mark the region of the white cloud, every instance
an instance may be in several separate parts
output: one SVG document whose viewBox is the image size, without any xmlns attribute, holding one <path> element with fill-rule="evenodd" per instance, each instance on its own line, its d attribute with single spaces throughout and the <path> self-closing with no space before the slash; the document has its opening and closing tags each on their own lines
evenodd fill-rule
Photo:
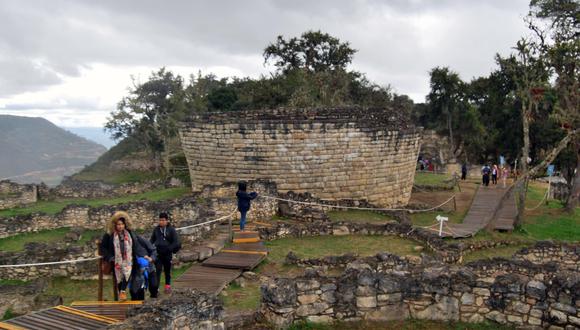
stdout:
<svg viewBox="0 0 580 330">
<path fill-rule="evenodd" d="M 436 66 L 449 66 L 466 80 L 489 73 L 495 66 L 493 57 L 496 51 L 506 55 L 519 37 L 527 32 L 521 17 L 527 12 L 528 0 L 451 1 L 401 0 L 387 2 L 375 0 L 337 1 L 218 1 L 174 1 L 167 3 L 155 1 L 105 1 L 34 0 L 23 2 L 0 1 L 0 113 L 41 116 L 63 126 L 101 126 L 109 113 L 131 85 L 131 74 L 145 81 L 152 70 L 165 66 L 185 77 L 200 70 L 205 73 L 213 72 L 220 76 L 258 76 L 272 68 L 263 66 L 262 49 L 278 35 L 294 36 L 310 29 L 318 29 L 336 36 L 358 50 L 351 68 L 364 72 L 373 81 L 382 85 L 391 85 L 397 92 L 408 95 L 418 102 L 422 102 L 428 90 L 428 71 Z"/>
</svg>

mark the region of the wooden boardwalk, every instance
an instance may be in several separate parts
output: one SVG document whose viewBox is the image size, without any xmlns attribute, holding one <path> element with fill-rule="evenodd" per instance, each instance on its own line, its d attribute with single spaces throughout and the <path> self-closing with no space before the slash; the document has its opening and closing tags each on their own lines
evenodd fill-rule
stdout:
<svg viewBox="0 0 580 330">
<path fill-rule="evenodd" d="M 25 329 L 38 330 L 74 330 L 79 329 L 90 330 L 105 329 L 110 325 L 119 323 L 120 320 L 88 312 L 78 309 L 61 305 L 4 321 L 0 323 L 0 329 L 9 330 L 21 330 Z"/>
<path fill-rule="evenodd" d="M 518 214 L 515 195 L 515 190 L 512 189 L 503 201 L 498 212 L 493 220 L 492 225 L 494 230 L 509 231 L 513 231 L 514 227 L 515 220 Z"/>
<path fill-rule="evenodd" d="M 198 290 L 213 295 L 217 295 L 232 281 L 241 275 L 244 270 L 250 270 L 254 268 L 266 258 L 267 254 L 267 250 L 260 240 L 258 231 L 247 231 L 241 232 L 237 230 L 233 234 L 233 244 L 207 259 L 200 265 L 193 266 L 175 281 L 173 285 L 175 289 L 183 289 L 188 288 Z"/>
<path fill-rule="evenodd" d="M 513 220 L 515 216 L 511 218 L 511 229 L 509 225 L 510 218 L 513 214 L 512 205 L 510 201 L 500 204 L 508 188 L 503 188 L 499 185 L 491 186 L 480 186 L 477 190 L 470 208 L 462 223 L 458 224 L 453 223 L 449 224 L 445 224 L 444 229 L 442 233 L 442 237 L 464 238 L 472 236 L 489 225 L 494 219 L 494 214 L 500 216 L 501 221 L 493 222 L 497 229 L 501 229 L 510 230 L 513 229 Z M 438 227 L 427 229 L 438 233 Z M 515 209 L 515 200 L 513 205 Z M 498 210 L 497 214 L 494 210 Z"/>
</svg>

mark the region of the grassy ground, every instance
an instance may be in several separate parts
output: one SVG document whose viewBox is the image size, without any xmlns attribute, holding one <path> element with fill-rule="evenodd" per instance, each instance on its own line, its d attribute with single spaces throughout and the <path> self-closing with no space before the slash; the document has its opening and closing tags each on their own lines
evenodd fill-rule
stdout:
<svg viewBox="0 0 580 330">
<path fill-rule="evenodd" d="M 484 249 L 468 253 L 464 256 L 463 263 L 465 263 L 477 260 L 498 257 L 510 258 L 514 253 L 526 246 L 525 244 L 517 244 L 519 245 L 514 245 L 498 247 L 490 249 Z"/>
<path fill-rule="evenodd" d="M 426 172 L 415 172 L 415 176 L 414 183 L 418 185 L 448 185 L 449 183 L 444 181 L 446 181 L 451 180 L 451 176 L 446 174 L 438 174 Z"/>
<path fill-rule="evenodd" d="M 426 320 L 408 319 L 410 320 L 383 322 L 363 321 L 346 323 L 342 322 L 327 324 L 303 323 L 297 323 L 291 326 L 288 330 L 365 330 L 445 330 L 502 330 L 515 329 L 515 327 L 488 322 L 478 323 L 452 322 L 430 321 Z"/>
<path fill-rule="evenodd" d="M 260 288 L 260 284 L 257 282 L 251 282 L 246 284 L 244 288 L 233 283 L 228 286 L 221 294 L 224 304 L 224 308 L 231 311 L 238 311 L 257 310 L 260 304 L 261 297 Z"/>
<path fill-rule="evenodd" d="M 543 203 L 537 209 L 530 211 L 526 211 L 526 216 L 522 229 L 529 237 L 538 240 L 544 240 L 549 239 L 567 241 L 580 241 L 580 208 L 576 208 L 574 213 L 570 214 L 565 212 L 562 204 L 558 201 L 549 201 L 547 205 Z M 547 188 L 547 184 L 536 182 L 532 182 L 529 186 L 526 202 L 526 208 L 532 208 L 537 206 L 542 199 Z"/>
<path fill-rule="evenodd" d="M 29 283 L 26 281 L 20 280 L 0 279 L 0 286 L 17 285 L 23 285 Z"/>
<path fill-rule="evenodd" d="M 293 238 L 288 238 L 265 242 L 270 251 L 268 258 L 271 262 L 279 263 L 283 263 L 288 252 L 293 251 L 299 258 L 315 258 L 332 255 L 341 255 L 347 253 L 355 253 L 362 256 L 373 255 L 379 252 L 387 252 L 399 255 L 419 255 L 413 249 L 418 243 L 414 241 L 397 237 L 383 236 L 361 236 L 350 235 L 346 236 L 324 236 Z"/>
<path fill-rule="evenodd" d="M 337 210 L 328 212 L 327 214 L 332 221 L 339 221 L 361 223 L 383 223 L 394 219 L 390 218 L 392 217 L 375 212 L 364 210 Z"/>
<path fill-rule="evenodd" d="M 158 173 L 137 171 L 113 171 L 108 168 L 98 168 L 100 169 L 82 171 L 79 173 L 74 175 L 74 179 L 80 181 L 100 181 L 111 184 L 117 184 L 139 182 L 145 182 L 160 179 L 161 177 Z"/>
<path fill-rule="evenodd" d="M 41 201 L 25 207 L 9 209 L 0 211 L 0 217 L 9 217 L 19 215 L 25 215 L 39 212 L 49 214 L 55 214 L 61 211 L 68 205 L 74 204 L 85 205 L 95 207 L 106 205 L 116 205 L 141 200 L 157 201 L 178 198 L 186 195 L 190 193 L 190 188 L 168 188 L 170 189 L 165 189 L 147 192 L 139 194 L 129 195 L 113 198 L 91 199 L 70 199 L 55 201 Z"/>
</svg>

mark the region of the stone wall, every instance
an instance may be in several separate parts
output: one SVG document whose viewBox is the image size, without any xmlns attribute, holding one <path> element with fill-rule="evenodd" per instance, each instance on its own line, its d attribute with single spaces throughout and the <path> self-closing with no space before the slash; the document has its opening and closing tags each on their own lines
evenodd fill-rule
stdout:
<svg viewBox="0 0 580 330">
<path fill-rule="evenodd" d="M 20 184 L 6 180 L 0 182 L 0 210 L 7 209 L 28 204 L 35 203 L 38 197 L 38 193 L 37 186 L 32 184 Z"/>
<path fill-rule="evenodd" d="M 13 252 L 0 251 L 0 265 L 11 265 L 35 263 L 41 263 L 97 257 L 97 246 L 95 242 L 89 242 L 82 246 L 63 243 L 27 243 L 23 251 Z M 98 271 L 97 265 L 99 260 L 81 262 L 51 265 L 43 265 L 28 267 L 5 267 L 0 268 L 0 279 L 30 280 L 40 278 L 45 278 L 55 276 L 63 276 L 77 278 L 85 278 L 94 277 Z"/>
<path fill-rule="evenodd" d="M 99 181 L 78 181 L 66 176 L 59 185 L 49 190 L 47 195 L 41 195 L 41 198 L 45 199 L 58 198 L 91 198 L 116 197 L 125 195 L 142 193 L 157 189 L 161 189 L 165 187 L 163 180 L 155 180 L 144 182 L 125 183 L 119 185 L 109 184 Z"/>
<path fill-rule="evenodd" d="M 110 326 L 106 329 L 125 329 L 158 330 L 221 330 L 225 329 L 223 321 L 223 307 L 218 298 L 197 292 L 188 290 L 175 292 L 169 296 L 165 296 L 158 300 L 146 300 L 144 304 L 129 311 L 129 316 L 123 323 Z"/>
<path fill-rule="evenodd" d="M 230 113 L 211 113 L 198 116 L 181 126 L 180 136 L 190 171 L 193 191 L 200 191 L 205 184 L 219 185 L 223 183 L 244 180 L 265 179 L 275 181 L 281 194 L 291 191 L 298 193 L 309 192 L 318 199 L 339 200 L 343 199 L 364 200 L 381 207 L 393 207 L 406 205 L 410 197 L 416 160 L 420 142 L 420 130 L 413 127 L 396 111 L 381 109 L 352 109 L 316 109 L 253 111 Z"/>
<path fill-rule="evenodd" d="M 580 275 L 576 272 L 563 271 L 557 267 L 546 267 L 525 262 L 517 262 L 520 273 L 500 261 L 488 260 L 486 268 L 479 265 L 468 265 L 464 267 L 448 266 L 443 264 L 427 265 L 398 265 L 403 259 L 392 260 L 385 268 L 385 262 L 379 256 L 348 264 L 345 272 L 338 276 L 330 276 L 312 269 L 308 270 L 304 276 L 292 279 L 278 278 L 262 286 L 262 299 L 261 312 L 265 319 L 280 327 L 286 327 L 298 320 L 306 320 L 314 322 L 353 321 L 362 319 L 377 320 L 402 320 L 408 318 L 478 322 L 488 320 L 515 325 L 546 327 L 552 325 L 556 329 L 574 329 L 580 326 Z M 534 268 L 528 272 L 525 268 Z"/>
<path fill-rule="evenodd" d="M 96 207 L 91 207 L 83 205 L 69 205 L 60 212 L 54 215 L 40 213 L 4 218 L 0 218 L 0 238 L 6 237 L 29 232 L 66 227 L 76 227 L 88 229 L 104 229 L 110 218 L 115 211 L 122 210 L 127 211 L 132 218 L 133 228 L 142 229 L 152 228 L 157 222 L 159 212 L 164 211 L 170 214 L 173 226 L 179 227 L 191 225 L 215 219 L 231 213 L 236 210 L 237 205 L 233 185 L 217 187 L 207 187 L 201 192 L 191 196 L 179 199 L 154 202 L 148 201 L 138 201 L 125 204 Z M 248 215 L 251 219 L 269 219 L 277 212 L 277 203 L 272 200 L 258 198 L 254 203 Z M 265 182 L 250 183 L 251 188 L 255 189 L 260 194 L 275 194 L 275 186 Z M 185 232 L 196 231 L 193 229 Z"/>
</svg>

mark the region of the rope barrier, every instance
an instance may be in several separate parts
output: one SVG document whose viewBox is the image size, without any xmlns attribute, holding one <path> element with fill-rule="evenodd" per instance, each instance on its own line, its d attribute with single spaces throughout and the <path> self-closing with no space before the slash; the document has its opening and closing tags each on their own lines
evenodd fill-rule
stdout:
<svg viewBox="0 0 580 330">
<path fill-rule="evenodd" d="M 208 221 L 206 222 L 183 227 L 175 228 L 177 230 L 182 230 L 196 227 L 206 225 L 211 223 L 223 221 L 223 220 L 227 219 L 232 216 L 236 213 L 236 209 L 229 214 L 225 216 L 223 216 L 217 219 Z"/>
<path fill-rule="evenodd" d="M 71 264 L 76 263 L 96 260 L 101 259 L 100 255 L 99 257 L 88 258 L 69 260 L 50 262 L 36 263 L 22 264 L 4 265 L 0 265 L 0 268 L 8 268 L 25 267 L 42 266 L 64 264 Z M 216 222 L 222 221 L 234 215 L 236 212 L 235 210 L 227 215 L 219 218 L 201 223 L 193 225 L 176 228 L 176 230 L 181 230 L 200 226 L 205 225 Z"/>
<path fill-rule="evenodd" d="M 0 268 L 23 267 L 39 266 L 52 265 L 63 264 L 72 263 L 76 263 L 96 260 L 101 259 L 100 255 L 99 257 L 87 258 L 81 259 L 69 260 L 53 262 L 35 263 L 25 264 L 3 265 L 0 265 Z"/>
<path fill-rule="evenodd" d="M 548 188 L 542 199 L 535 207 L 531 208 L 525 208 L 526 211 L 532 211 L 540 207 L 548 197 L 549 195 L 551 184 L 550 185 L 549 183 Z"/>
<path fill-rule="evenodd" d="M 264 195 L 260 195 L 259 197 L 288 202 L 305 205 L 315 206 L 319 206 L 332 208 L 347 209 L 363 210 L 378 211 L 405 211 L 411 213 L 415 213 L 426 212 L 434 210 L 439 208 L 444 205 L 448 203 L 455 198 L 455 195 L 451 196 L 449 199 L 437 206 L 431 208 L 425 209 L 414 209 L 396 208 L 392 209 L 386 208 L 378 208 L 358 207 L 354 207 L 334 205 L 330 205 L 318 203 L 297 201 Z"/>
</svg>

